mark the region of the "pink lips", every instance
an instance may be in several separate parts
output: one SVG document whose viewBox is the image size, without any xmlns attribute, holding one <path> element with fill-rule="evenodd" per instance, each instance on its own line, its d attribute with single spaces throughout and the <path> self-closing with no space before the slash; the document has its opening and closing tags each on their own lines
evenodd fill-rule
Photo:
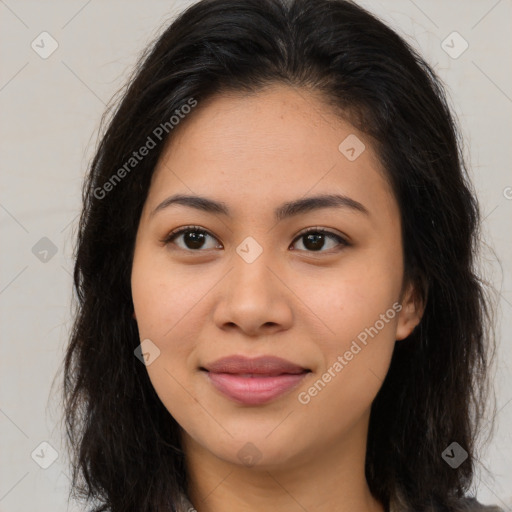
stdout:
<svg viewBox="0 0 512 512">
<path fill-rule="evenodd" d="M 252 359 L 241 356 L 232 356 L 220 359 L 202 368 L 207 371 L 207 376 L 215 388 L 232 400 L 249 405 L 259 405 L 274 399 L 297 386 L 304 376 L 311 371 L 281 358 L 270 356 L 263 356 Z"/>
</svg>

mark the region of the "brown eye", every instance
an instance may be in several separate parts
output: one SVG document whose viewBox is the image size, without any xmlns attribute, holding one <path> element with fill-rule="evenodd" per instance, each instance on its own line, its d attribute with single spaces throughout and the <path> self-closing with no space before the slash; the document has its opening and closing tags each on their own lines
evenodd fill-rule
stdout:
<svg viewBox="0 0 512 512">
<path fill-rule="evenodd" d="M 222 248 L 222 244 L 207 246 L 209 237 L 213 240 L 218 240 L 207 231 L 197 226 L 188 226 L 178 229 L 170 233 L 162 242 L 166 245 L 173 244 L 186 251 L 197 252 L 218 248 Z M 294 241 L 304 239 L 303 245 L 306 252 L 328 252 L 329 249 L 334 249 L 350 245 L 344 238 L 337 234 L 320 228 L 314 228 L 300 234 Z M 324 250 L 329 239 L 331 242 L 331 246 Z M 182 243 L 176 243 L 175 240 L 180 240 Z"/>
<path fill-rule="evenodd" d="M 198 251 L 205 248 L 208 237 L 215 239 L 212 235 L 206 231 L 196 226 L 189 226 L 170 233 L 163 241 L 167 245 L 174 242 L 175 239 L 182 238 L 183 245 L 177 244 L 179 248 L 192 251 Z M 211 249 L 216 247 L 206 247 L 206 249 Z"/>
<path fill-rule="evenodd" d="M 325 248 L 326 239 L 334 240 L 338 244 L 334 244 L 334 249 L 336 246 L 349 246 L 348 242 L 341 236 L 327 230 L 315 228 L 302 233 L 295 239 L 298 240 L 304 239 L 303 245 L 308 252 L 328 252 L 326 251 L 320 251 Z M 332 250 L 332 246 L 327 248 Z"/>
</svg>

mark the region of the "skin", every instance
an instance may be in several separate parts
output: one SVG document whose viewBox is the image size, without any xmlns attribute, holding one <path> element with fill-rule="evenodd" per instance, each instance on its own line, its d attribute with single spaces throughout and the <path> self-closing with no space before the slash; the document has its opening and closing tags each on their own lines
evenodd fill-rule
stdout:
<svg viewBox="0 0 512 512">
<path fill-rule="evenodd" d="M 324 512 L 384 511 L 383 505 L 371 496 L 364 473 L 364 465 L 370 408 L 388 370 L 395 342 L 408 336 L 420 320 L 422 311 L 414 299 L 414 289 L 403 281 L 403 263 L 399 208 L 369 139 L 337 115 L 314 93 L 277 84 L 254 94 L 222 93 L 201 104 L 177 127 L 156 168 L 137 232 L 132 275 L 133 303 L 141 340 L 150 339 L 161 353 L 146 369 L 160 400 L 181 426 L 190 484 L 189 498 L 199 512 L 241 511 Z M 311 370 L 298 387 L 261 406 L 237 404 L 217 391 L 199 368 L 226 355 L 276 355 Z M 403 307 L 308 404 L 299 403 L 298 394 L 307 390 L 344 354 L 361 331 L 371 326 L 397 301 Z M 363 204 L 369 215 L 345 207 L 320 209 L 275 222 L 272 211 L 284 202 L 321 194 L 339 193 Z M 151 214 L 164 199 L 178 193 L 206 196 L 225 203 L 232 211 L 232 218 L 176 204 Z M 194 224 L 210 234 L 197 250 L 182 234 L 167 245 L 161 241 L 173 230 Z M 300 233 L 306 228 L 324 228 L 347 239 L 349 246 L 327 236 L 317 252 Z M 352 162 L 337 147 L 350 134 L 355 134 L 367 148 Z M 250 264 L 235 251 L 248 235 L 258 242 L 263 252 Z M 255 446 L 260 460 L 253 466 L 246 465 L 238 455 L 248 441 Z"/>
</svg>

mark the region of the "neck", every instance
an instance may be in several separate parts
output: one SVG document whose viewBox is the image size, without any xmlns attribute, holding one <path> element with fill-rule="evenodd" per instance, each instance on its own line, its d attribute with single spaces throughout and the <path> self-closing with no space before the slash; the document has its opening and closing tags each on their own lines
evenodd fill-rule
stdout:
<svg viewBox="0 0 512 512">
<path fill-rule="evenodd" d="M 286 512 L 312 511 L 319 512 L 385 512 L 385 507 L 371 495 L 365 476 L 364 467 L 367 430 L 356 424 L 342 442 L 329 444 L 323 452 L 303 453 L 282 464 L 260 466 L 259 464 L 250 467 L 220 458 L 196 442 L 183 432 L 183 445 L 185 450 L 189 485 L 188 497 L 198 512 L 223 512 L 233 510 L 241 512 L 266 512 L 271 509 Z"/>
</svg>

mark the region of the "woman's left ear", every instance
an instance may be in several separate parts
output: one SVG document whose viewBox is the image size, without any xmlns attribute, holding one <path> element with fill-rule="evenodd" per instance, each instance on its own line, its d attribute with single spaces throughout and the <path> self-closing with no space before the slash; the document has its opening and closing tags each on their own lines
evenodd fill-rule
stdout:
<svg viewBox="0 0 512 512">
<path fill-rule="evenodd" d="M 398 320 L 396 334 L 396 339 L 401 340 L 406 338 L 411 334 L 414 329 L 420 322 L 424 312 L 425 306 L 424 300 L 421 297 L 419 292 L 411 282 L 407 288 L 401 303 L 402 308 L 398 315 Z"/>
</svg>

